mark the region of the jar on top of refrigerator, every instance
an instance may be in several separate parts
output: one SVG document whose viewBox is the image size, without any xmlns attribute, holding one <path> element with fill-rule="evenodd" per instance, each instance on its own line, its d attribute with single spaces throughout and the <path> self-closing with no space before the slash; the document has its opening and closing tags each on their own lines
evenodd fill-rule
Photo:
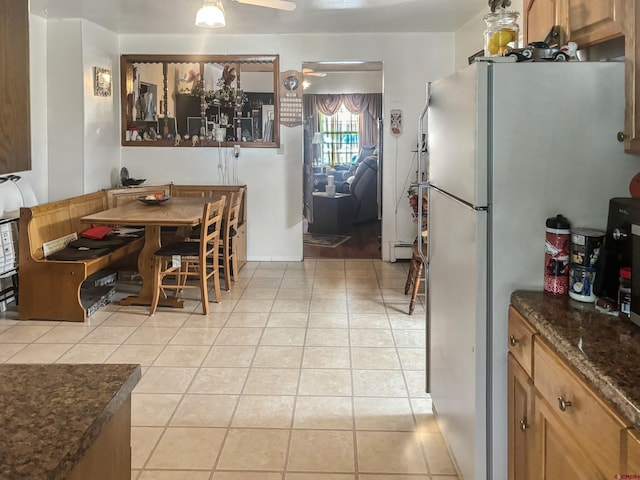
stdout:
<svg viewBox="0 0 640 480">
<path fill-rule="evenodd" d="M 488 57 L 502 55 L 508 48 L 518 48 L 519 27 L 517 21 L 520 13 L 512 11 L 507 11 L 501 8 L 495 12 L 489 13 L 484 16 L 484 20 L 486 24 L 486 28 L 484 32 L 484 55 Z"/>
</svg>

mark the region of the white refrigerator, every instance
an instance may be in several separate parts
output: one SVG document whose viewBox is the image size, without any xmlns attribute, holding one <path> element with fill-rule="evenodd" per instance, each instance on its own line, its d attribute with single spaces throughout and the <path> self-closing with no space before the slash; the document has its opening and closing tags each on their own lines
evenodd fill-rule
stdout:
<svg viewBox="0 0 640 480">
<path fill-rule="evenodd" d="M 625 154 L 615 135 L 624 128 L 624 63 L 541 62 L 505 63 L 479 62 L 431 84 L 425 123 L 428 155 L 427 181 L 419 187 L 428 190 L 427 385 L 442 434 L 464 480 L 501 480 L 507 478 L 507 319 L 511 291 L 526 288 L 543 290 L 545 220 L 561 212 L 576 227 L 606 228 L 609 197 L 628 196 L 629 181 L 640 169 L 640 158 Z"/>
</svg>

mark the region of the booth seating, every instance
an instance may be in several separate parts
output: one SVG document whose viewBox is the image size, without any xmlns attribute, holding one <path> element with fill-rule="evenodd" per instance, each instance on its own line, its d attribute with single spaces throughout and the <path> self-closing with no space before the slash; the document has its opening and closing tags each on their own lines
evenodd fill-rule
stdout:
<svg viewBox="0 0 640 480">
<path fill-rule="evenodd" d="M 96 257 L 73 260 L 53 260 L 45 257 L 43 244 L 75 233 L 79 235 L 92 226 L 79 221 L 82 217 L 133 201 L 138 197 L 151 193 L 160 192 L 174 196 L 185 196 L 187 192 L 194 196 L 208 197 L 215 191 L 218 196 L 228 191 L 237 192 L 240 188 L 244 191 L 236 240 L 239 269 L 246 261 L 246 186 L 200 186 L 165 184 L 161 185 L 103 190 L 66 199 L 20 209 L 19 270 L 19 320 L 37 319 L 58 320 L 83 322 L 87 317 L 87 309 L 83 306 L 80 293 L 82 284 L 89 275 L 104 269 L 116 270 L 122 265 L 136 265 L 139 252 L 143 248 L 144 238 L 136 238 Z"/>
</svg>

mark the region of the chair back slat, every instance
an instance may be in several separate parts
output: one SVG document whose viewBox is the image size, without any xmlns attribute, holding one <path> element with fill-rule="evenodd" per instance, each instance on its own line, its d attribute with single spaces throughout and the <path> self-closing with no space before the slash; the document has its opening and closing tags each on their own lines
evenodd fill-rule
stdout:
<svg viewBox="0 0 640 480">
<path fill-rule="evenodd" d="M 226 202 L 226 196 L 222 196 L 218 201 L 205 203 L 203 210 L 203 214 L 201 223 L 200 254 L 202 258 L 206 257 L 209 252 L 217 252 L 219 243 L 220 233 L 220 227 L 222 222 L 224 209 Z"/>
</svg>

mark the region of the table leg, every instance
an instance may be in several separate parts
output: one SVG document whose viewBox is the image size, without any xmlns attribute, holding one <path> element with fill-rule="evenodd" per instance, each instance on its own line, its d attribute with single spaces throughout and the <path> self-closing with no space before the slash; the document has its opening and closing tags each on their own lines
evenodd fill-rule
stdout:
<svg viewBox="0 0 640 480">
<path fill-rule="evenodd" d="M 138 258 L 138 266 L 142 279 L 142 286 L 140 291 L 137 295 L 124 298 L 120 301 L 120 305 L 139 305 L 150 306 L 153 294 L 154 264 L 154 252 L 160 248 L 161 244 L 161 226 L 145 226 L 145 242 Z M 159 306 L 166 306 L 184 308 L 184 301 L 175 297 L 164 298 L 160 297 Z"/>
</svg>

